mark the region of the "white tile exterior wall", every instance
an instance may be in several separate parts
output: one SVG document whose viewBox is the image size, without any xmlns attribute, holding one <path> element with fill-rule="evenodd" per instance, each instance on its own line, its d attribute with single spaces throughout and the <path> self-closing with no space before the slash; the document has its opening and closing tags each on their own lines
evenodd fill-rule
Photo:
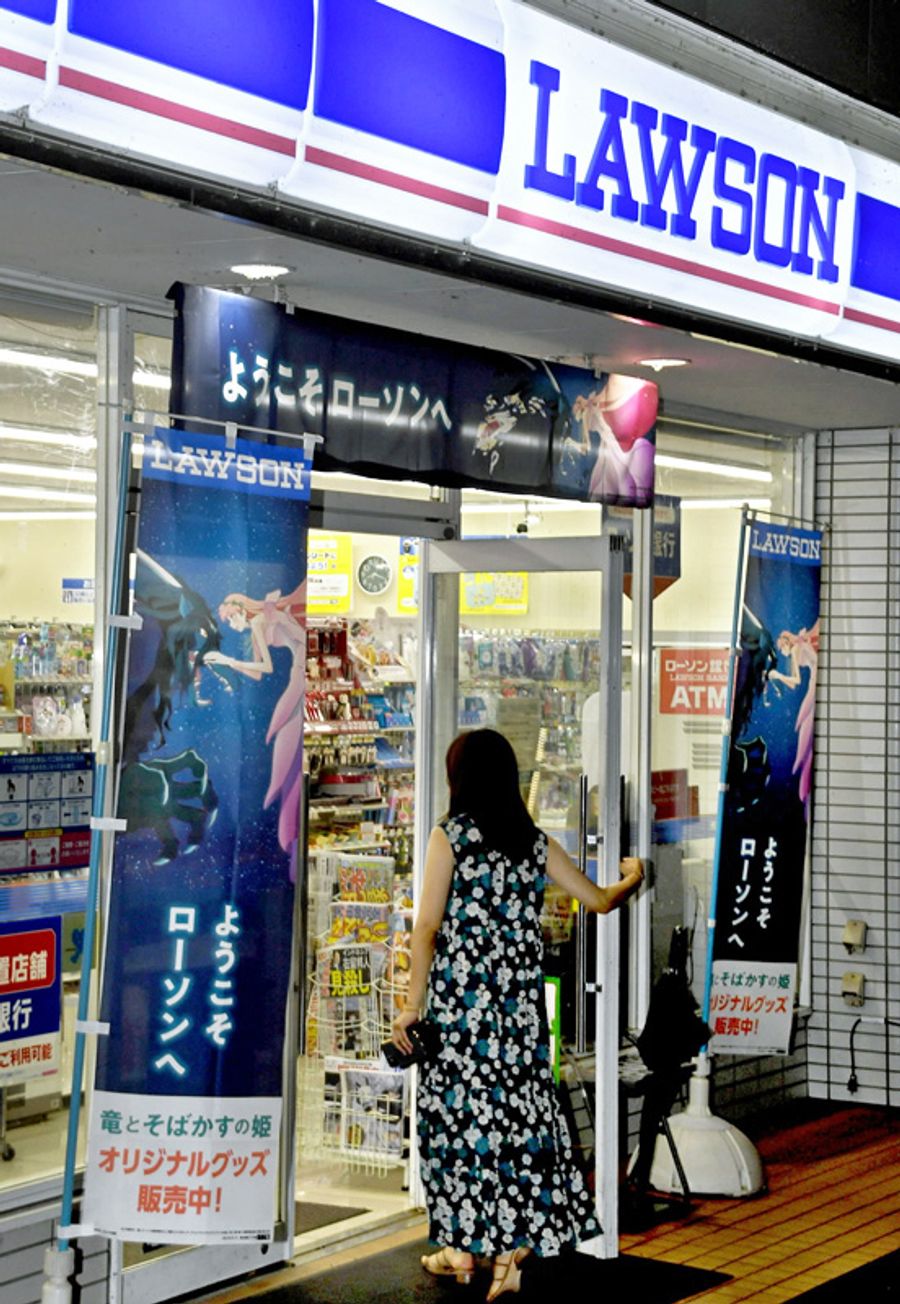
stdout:
<svg viewBox="0 0 900 1304">
<path fill-rule="evenodd" d="M 900 1105 L 900 1027 L 885 1027 L 883 1019 L 900 1020 L 900 763 L 900 464 L 900 430 L 826 431 L 817 436 L 816 517 L 831 526 L 824 550 L 821 653 L 819 663 L 812 857 L 811 943 L 813 1012 L 808 1027 L 809 1094 L 818 1098 Z M 862 972 L 866 980 L 865 1003 L 861 1009 L 848 1008 L 840 992 L 844 971 Z M 861 919 L 869 925 L 865 953 L 848 955 L 841 941 L 846 920 Z M 857 1016 L 874 1021 L 859 1024 L 855 1039 L 858 1093 L 848 1092 L 850 1030 Z"/>
</svg>

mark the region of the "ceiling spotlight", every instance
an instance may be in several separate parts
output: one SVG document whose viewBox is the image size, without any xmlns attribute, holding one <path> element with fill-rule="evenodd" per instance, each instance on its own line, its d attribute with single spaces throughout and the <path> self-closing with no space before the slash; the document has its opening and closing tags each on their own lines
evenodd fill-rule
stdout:
<svg viewBox="0 0 900 1304">
<path fill-rule="evenodd" d="M 675 357 L 657 357 L 638 360 L 636 365 L 644 366 L 649 368 L 656 372 L 669 368 L 680 367 L 690 365 L 690 359 Z"/>
<path fill-rule="evenodd" d="M 272 264 L 256 263 L 232 265 L 230 271 L 252 281 L 268 281 L 287 274 L 292 270 L 288 266 Z"/>
</svg>

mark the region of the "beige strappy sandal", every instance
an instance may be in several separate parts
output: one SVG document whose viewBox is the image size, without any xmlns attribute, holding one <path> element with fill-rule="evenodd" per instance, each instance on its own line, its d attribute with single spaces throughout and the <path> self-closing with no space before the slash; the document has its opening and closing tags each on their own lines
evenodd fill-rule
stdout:
<svg viewBox="0 0 900 1304">
<path fill-rule="evenodd" d="M 443 1247 L 431 1255 L 422 1255 L 421 1260 L 421 1265 L 428 1274 L 437 1277 L 455 1277 L 458 1284 L 467 1285 L 472 1282 L 474 1275 L 474 1261 L 470 1255 L 465 1257 L 469 1259 L 468 1266 L 463 1266 L 458 1263 L 453 1263 L 450 1258 L 451 1253 L 465 1254 L 462 1252 L 454 1252 L 448 1247 Z"/>
<path fill-rule="evenodd" d="M 486 1299 L 489 1304 L 505 1293 L 517 1293 L 521 1290 L 522 1278 L 520 1266 L 531 1252 L 528 1247 L 521 1247 L 509 1254 L 497 1256 L 494 1260 L 492 1269 L 493 1277 Z"/>
</svg>

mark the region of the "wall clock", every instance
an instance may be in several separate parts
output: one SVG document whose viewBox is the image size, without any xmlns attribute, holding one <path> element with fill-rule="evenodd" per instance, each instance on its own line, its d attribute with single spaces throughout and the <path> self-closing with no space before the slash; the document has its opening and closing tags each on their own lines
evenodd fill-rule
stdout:
<svg viewBox="0 0 900 1304">
<path fill-rule="evenodd" d="M 359 564 L 357 571 L 357 581 L 361 589 L 371 596 L 377 596 L 383 594 L 391 584 L 392 578 L 392 568 L 387 558 L 379 554 L 372 554 L 365 557 Z"/>
</svg>

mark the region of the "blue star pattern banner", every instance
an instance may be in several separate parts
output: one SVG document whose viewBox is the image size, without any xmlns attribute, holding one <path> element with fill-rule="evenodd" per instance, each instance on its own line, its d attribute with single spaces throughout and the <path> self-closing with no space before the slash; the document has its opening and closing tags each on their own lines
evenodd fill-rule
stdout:
<svg viewBox="0 0 900 1304">
<path fill-rule="evenodd" d="M 117 813 L 127 826 L 116 836 L 101 1009 L 110 1034 L 100 1038 L 89 1142 L 86 1215 L 98 1232 L 130 1239 L 189 1243 L 271 1238 L 274 1223 L 286 1002 L 291 959 L 295 864 L 302 779 L 306 550 L 309 462 L 300 451 L 214 436 L 183 436 L 163 430 L 144 447 L 133 605 L 142 625 L 130 635 Z"/>
<path fill-rule="evenodd" d="M 713 1052 L 786 1053 L 790 1037 L 799 942 L 800 916 L 812 786 L 815 697 L 817 676 L 822 535 L 817 531 L 753 520 L 749 524 L 732 707 L 727 776 L 717 882 L 710 1015 Z"/>
</svg>

